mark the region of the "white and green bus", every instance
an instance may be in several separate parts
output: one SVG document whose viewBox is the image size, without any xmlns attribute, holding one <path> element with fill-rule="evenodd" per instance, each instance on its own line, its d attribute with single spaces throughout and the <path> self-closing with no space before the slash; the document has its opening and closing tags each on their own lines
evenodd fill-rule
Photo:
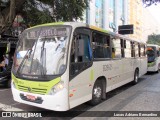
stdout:
<svg viewBox="0 0 160 120">
<path fill-rule="evenodd" d="M 146 44 L 141 42 L 138 42 L 114 33 L 92 26 L 83 23 L 69 22 L 61 22 L 59 23 L 52 23 L 40 25 L 30 28 L 24 31 L 21 36 L 15 53 L 14 59 L 14 63 L 12 69 L 12 91 L 14 100 L 18 102 L 30 105 L 52 110 L 57 111 L 65 111 L 88 101 L 94 105 L 98 104 L 101 100 L 106 98 L 106 93 L 129 82 L 137 83 L 139 78 L 147 72 L 147 67 Z"/>
<path fill-rule="evenodd" d="M 159 72 L 160 66 L 160 46 L 153 44 L 147 44 L 147 49 L 148 63 L 148 72 Z"/>
</svg>

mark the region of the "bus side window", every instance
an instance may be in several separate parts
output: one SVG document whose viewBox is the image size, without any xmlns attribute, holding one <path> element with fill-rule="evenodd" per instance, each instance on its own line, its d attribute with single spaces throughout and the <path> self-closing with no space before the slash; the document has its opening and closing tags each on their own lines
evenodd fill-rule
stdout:
<svg viewBox="0 0 160 120">
<path fill-rule="evenodd" d="M 147 56 L 146 55 L 146 48 L 144 44 L 141 44 L 141 50 L 140 48 L 141 52 L 141 57 Z"/>
<path fill-rule="evenodd" d="M 131 57 L 135 57 L 135 43 L 133 42 L 131 42 Z"/>
<path fill-rule="evenodd" d="M 116 37 L 114 38 L 112 38 L 112 58 L 116 58 L 117 59 L 121 58 L 122 54 L 121 49 L 121 43 L 120 38 Z"/>
<path fill-rule="evenodd" d="M 135 42 L 135 57 L 139 57 L 139 51 L 138 44 L 139 43 Z"/>
<path fill-rule="evenodd" d="M 141 48 L 139 43 L 138 45 L 138 52 L 140 58 L 141 56 Z"/>
<path fill-rule="evenodd" d="M 110 36 L 106 34 L 102 34 L 95 31 L 93 33 L 93 39 L 92 43 L 93 47 L 93 55 L 94 59 L 105 58 L 103 59 L 110 58 L 111 58 L 111 53 L 110 40 Z"/>
<path fill-rule="evenodd" d="M 124 58 L 125 57 L 125 53 L 124 49 L 126 48 L 125 44 L 125 40 L 121 39 L 120 38 L 121 50 L 121 57 Z"/>
<path fill-rule="evenodd" d="M 112 48 L 112 58 L 115 58 L 115 48 Z"/>
</svg>

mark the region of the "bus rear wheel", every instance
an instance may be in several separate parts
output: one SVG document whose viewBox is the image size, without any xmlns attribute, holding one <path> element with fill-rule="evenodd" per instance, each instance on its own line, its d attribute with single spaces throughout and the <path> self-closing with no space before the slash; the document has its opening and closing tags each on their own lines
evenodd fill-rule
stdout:
<svg viewBox="0 0 160 120">
<path fill-rule="evenodd" d="M 101 81 L 99 80 L 100 81 L 96 81 L 93 88 L 92 93 L 92 98 L 90 102 L 89 103 L 89 104 L 94 105 L 96 105 L 100 103 L 102 99 L 103 90 L 103 86 Z"/>
<path fill-rule="evenodd" d="M 134 75 L 134 77 L 133 84 L 137 84 L 138 82 L 139 74 L 138 69 L 136 69 Z"/>
</svg>

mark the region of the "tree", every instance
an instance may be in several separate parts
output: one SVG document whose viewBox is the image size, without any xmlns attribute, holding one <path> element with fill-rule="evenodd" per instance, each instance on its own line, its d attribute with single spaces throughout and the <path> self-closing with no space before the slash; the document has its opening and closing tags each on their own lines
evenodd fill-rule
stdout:
<svg viewBox="0 0 160 120">
<path fill-rule="evenodd" d="M 11 27 L 11 26 L 16 15 L 16 13 L 20 12 L 20 11 L 22 4 L 25 4 L 23 3 L 27 0 L 13 0 L 5 2 L 4 2 L 1 0 L 0 3 L 0 34 L 1 34 L 5 31 L 10 27 Z"/>
<path fill-rule="evenodd" d="M 149 44 L 153 44 L 160 45 L 160 35 L 153 34 L 148 36 L 148 39 L 147 43 Z"/>
<path fill-rule="evenodd" d="M 159 4 L 160 0 L 142 0 L 144 5 L 147 7 L 153 5 L 153 4 L 157 5 L 158 2 Z"/>
<path fill-rule="evenodd" d="M 33 26 L 34 25 L 50 22 L 67 21 L 75 21 L 79 19 L 82 20 L 82 18 L 84 11 L 88 6 L 88 0 L 8 0 L 7 4 L 6 2 L 6 7 L 3 8 L 3 10 L 1 6 L 0 21 L 0 34 L 7 30 L 11 26 L 14 19 L 17 14 L 21 15 L 24 18 L 25 24 Z M 0 0 L 0 4 L 3 3 L 2 0 Z M 13 8 L 17 7 L 16 8 L 16 9 Z"/>
</svg>

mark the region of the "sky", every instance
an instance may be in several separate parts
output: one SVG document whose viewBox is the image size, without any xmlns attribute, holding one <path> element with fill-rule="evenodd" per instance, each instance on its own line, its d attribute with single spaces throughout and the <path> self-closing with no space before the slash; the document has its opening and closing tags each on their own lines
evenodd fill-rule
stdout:
<svg viewBox="0 0 160 120">
<path fill-rule="evenodd" d="M 160 34 L 160 3 L 156 4 L 158 5 L 154 5 L 154 4 L 148 7 L 144 7 L 144 12 L 143 10 L 144 18 L 144 19 L 146 19 L 141 21 L 145 24 L 144 25 L 142 28 L 143 32 L 142 37 L 143 35 L 143 40 L 146 41 L 147 41 L 148 37 L 148 35 L 150 35 L 154 33 L 155 34 Z"/>
<path fill-rule="evenodd" d="M 160 3 L 156 4 L 158 5 L 152 5 L 146 8 L 147 10 L 148 8 L 148 10 L 159 24 L 160 24 L 160 13 L 159 15 L 160 11 Z"/>
<path fill-rule="evenodd" d="M 145 32 L 145 34 L 155 33 L 156 34 L 160 34 L 160 3 L 156 4 L 158 5 L 154 5 L 154 4 L 148 7 L 144 8 L 145 9 L 147 10 L 143 11 L 147 13 L 150 18 L 148 18 L 148 20 L 146 22 L 148 21 L 149 24 L 147 25 L 146 23 L 146 26 L 142 26 L 145 28 L 143 28 Z M 152 25 L 151 21 L 154 22 Z"/>
</svg>

